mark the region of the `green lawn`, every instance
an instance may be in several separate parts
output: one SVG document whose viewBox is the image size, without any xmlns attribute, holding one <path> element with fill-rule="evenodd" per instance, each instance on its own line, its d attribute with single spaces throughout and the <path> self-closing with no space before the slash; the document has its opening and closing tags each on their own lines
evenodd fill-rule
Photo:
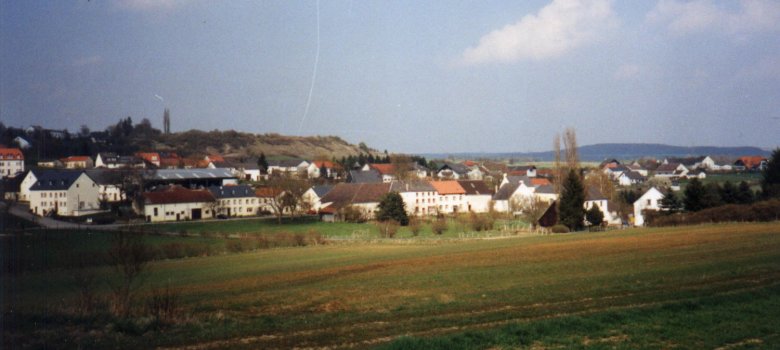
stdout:
<svg viewBox="0 0 780 350">
<path fill-rule="evenodd" d="M 196 345 L 200 348 L 374 347 L 413 348 L 713 348 L 721 346 L 736 348 L 778 348 L 780 340 L 780 223 L 697 226 L 483 240 L 406 241 L 344 244 L 275 249 L 246 253 L 153 262 L 140 296 L 145 298 L 149 288 L 169 284 L 181 293 L 181 309 L 177 323 L 167 325 L 150 322 L 139 302 L 136 316 L 124 321 L 105 314 L 78 317 L 66 306 L 77 302 L 71 269 L 2 275 L 3 336 L 4 348 L 31 347 L 141 348 Z M 104 280 L 116 279 L 111 269 L 100 267 L 89 270 Z M 97 293 L 106 296 L 107 288 L 102 285 Z"/>
</svg>

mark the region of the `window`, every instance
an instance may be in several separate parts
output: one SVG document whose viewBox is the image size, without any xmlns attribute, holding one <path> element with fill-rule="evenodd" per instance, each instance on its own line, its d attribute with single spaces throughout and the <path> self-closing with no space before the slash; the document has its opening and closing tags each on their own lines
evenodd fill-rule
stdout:
<svg viewBox="0 0 780 350">
<path fill-rule="evenodd" d="M 649 199 L 646 200 L 646 205 L 650 206 L 651 204 L 651 200 Z"/>
<path fill-rule="evenodd" d="M 156 206 L 153 210 L 155 218 L 157 215 L 158 217 L 159 212 L 158 214 L 158 209 Z"/>
</svg>

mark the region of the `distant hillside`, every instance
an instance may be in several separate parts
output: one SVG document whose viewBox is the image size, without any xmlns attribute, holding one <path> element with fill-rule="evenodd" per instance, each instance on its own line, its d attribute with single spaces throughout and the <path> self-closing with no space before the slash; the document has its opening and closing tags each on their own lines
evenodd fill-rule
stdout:
<svg viewBox="0 0 780 350">
<path fill-rule="evenodd" d="M 610 143 L 581 146 L 578 150 L 581 161 L 601 161 L 607 158 L 628 159 L 636 159 L 644 157 L 653 157 L 657 158 L 672 157 L 701 156 L 701 155 L 733 157 L 747 155 L 764 155 L 768 156 L 770 152 L 757 147 L 726 147 L 704 146 L 689 147 L 658 144 Z M 554 159 L 553 151 L 540 152 L 473 153 L 423 154 L 427 158 L 437 159 L 450 157 L 468 159 L 511 159 L 533 161 L 550 161 Z"/>
<path fill-rule="evenodd" d="M 165 135 L 161 135 L 157 148 L 168 148 L 173 149 L 183 154 L 204 154 L 215 152 L 227 156 L 255 156 L 263 153 L 268 156 L 298 157 L 308 159 L 323 157 L 329 158 L 371 153 L 378 154 L 376 150 L 371 149 L 363 144 L 359 145 L 351 144 L 336 136 L 314 136 L 308 137 L 288 136 L 276 134 L 255 134 L 232 131 L 211 131 L 189 130 L 189 131 Z"/>
</svg>

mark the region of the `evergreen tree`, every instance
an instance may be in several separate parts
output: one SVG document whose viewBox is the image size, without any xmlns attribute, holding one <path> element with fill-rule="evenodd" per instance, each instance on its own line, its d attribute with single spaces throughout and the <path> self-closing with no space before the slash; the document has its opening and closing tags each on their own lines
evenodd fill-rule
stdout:
<svg viewBox="0 0 780 350">
<path fill-rule="evenodd" d="M 574 169 L 570 169 L 568 175 L 565 179 L 562 188 L 559 205 L 559 222 L 568 227 L 571 231 L 575 231 L 581 229 L 583 225 L 583 220 L 585 213 L 584 207 L 585 195 L 584 188 L 581 180 Z"/>
<path fill-rule="evenodd" d="M 722 205 L 723 203 L 720 196 L 721 188 L 717 183 L 710 183 L 704 186 L 705 190 L 704 196 L 702 200 L 703 209 L 715 207 Z"/>
<path fill-rule="evenodd" d="M 268 167 L 268 163 L 265 155 L 262 151 L 257 162 L 258 166 L 262 168 L 263 170 L 267 171 Z"/>
<path fill-rule="evenodd" d="M 766 169 L 762 172 L 763 176 L 761 184 L 763 197 L 767 199 L 772 198 L 780 198 L 780 148 L 776 148 L 772 153 L 772 155 L 768 162 Z"/>
<path fill-rule="evenodd" d="M 323 163 L 319 169 L 321 179 L 322 178 L 329 178 L 326 166 L 325 167 L 325 163 Z"/>
<path fill-rule="evenodd" d="M 693 212 L 698 211 L 704 209 L 704 202 L 706 194 L 706 190 L 700 181 L 696 177 L 689 182 L 684 191 L 685 195 L 684 201 L 683 201 L 685 210 Z"/>
<path fill-rule="evenodd" d="M 398 192 L 390 192 L 383 196 L 378 206 L 377 221 L 384 222 L 390 220 L 396 221 L 405 227 L 409 222 L 409 219 L 407 215 L 404 202 L 401 196 Z"/>
<path fill-rule="evenodd" d="M 593 226 L 598 226 L 602 224 L 603 222 L 604 216 L 601 210 L 597 204 L 595 204 L 587 211 L 586 212 L 586 220 Z"/>
<path fill-rule="evenodd" d="M 720 189 L 720 193 L 719 193 L 721 201 L 725 204 L 734 204 L 738 203 L 737 194 L 738 190 L 730 181 L 726 181 Z"/>
<path fill-rule="evenodd" d="M 660 207 L 664 210 L 670 213 L 678 212 L 678 211 L 682 210 L 682 203 L 676 195 L 672 189 L 668 189 L 664 195 L 664 196 L 660 201 Z"/>
<path fill-rule="evenodd" d="M 737 190 L 736 197 L 736 203 L 741 204 L 750 204 L 754 202 L 755 196 L 749 185 L 746 181 L 742 181 L 739 185 Z"/>
</svg>

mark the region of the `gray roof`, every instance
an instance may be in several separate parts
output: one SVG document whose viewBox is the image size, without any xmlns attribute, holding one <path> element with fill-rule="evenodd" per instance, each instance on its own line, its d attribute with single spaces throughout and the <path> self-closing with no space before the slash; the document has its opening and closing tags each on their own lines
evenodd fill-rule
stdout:
<svg viewBox="0 0 780 350">
<path fill-rule="evenodd" d="M 116 184 L 121 183 L 121 178 L 120 171 L 116 170 L 95 168 L 96 169 L 88 169 L 84 171 L 98 184 L 101 185 L 112 185 Z"/>
<path fill-rule="evenodd" d="M 630 171 L 622 173 L 625 175 L 630 179 L 633 180 L 644 180 L 646 179 L 645 176 L 644 176 L 638 172 L 634 171 Z"/>
<path fill-rule="evenodd" d="M 596 187 L 592 186 L 587 189 L 586 198 L 587 201 L 602 200 L 604 200 L 609 199 Z"/>
<path fill-rule="evenodd" d="M 30 189 L 32 191 L 51 191 L 66 190 L 71 187 L 74 182 L 85 172 L 82 170 L 48 170 L 37 173 L 36 171 L 36 176 L 38 180 Z"/>
<path fill-rule="evenodd" d="M 349 181 L 347 182 L 354 183 L 382 183 L 382 178 L 381 174 L 377 171 L 372 169 L 367 171 L 353 170 L 349 171 Z"/>
<path fill-rule="evenodd" d="M 507 183 L 500 187 L 498 191 L 493 197 L 494 200 L 508 200 L 517 189 L 519 187 L 519 183 Z"/>
<path fill-rule="evenodd" d="M 232 198 L 255 197 L 255 192 L 253 188 L 247 185 L 238 185 L 234 186 L 212 186 L 207 189 L 218 199 Z"/>
<path fill-rule="evenodd" d="M 533 187 L 531 179 L 531 177 L 525 176 L 508 175 L 507 178 L 506 176 L 507 180 L 510 184 L 518 184 L 522 181 L 525 185 L 529 187 Z"/>
<path fill-rule="evenodd" d="M 437 190 L 427 181 L 410 181 L 392 181 L 390 191 L 402 193 L 403 192 L 434 192 Z"/>
<path fill-rule="evenodd" d="M 316 186 L 313 186 L 312 189 L 318 197 L 322 198 L 324 196 L 335 186 L 332 185 L 320 185 Z"/>
<path fill-rule="evenodd" d="M 447 162 L 439 168 L 439 171 L 447 169 L 449 169 L 456 173 L 461 174 L 466 174 L 470 171 L 469 168 L 462 164 L 458 163 L 451 163 Z"/>
<path fill-rule="evenodd" d="M 216 168 L 214 169 L 159 169 L 153 172 L 145 173 L 144 174 L 145 179 L 157 180 L 175 180 L 198 179 L 203 179 L 236 178 L 228 169 L 220 168 Z"/>
<path fill-rule="evenodd" d="M 535 191 L 536 193 L 547 194 L 556 194 L 552 185 L 543 185 L 541 186 L 536 187 Z"/>
</svg>

